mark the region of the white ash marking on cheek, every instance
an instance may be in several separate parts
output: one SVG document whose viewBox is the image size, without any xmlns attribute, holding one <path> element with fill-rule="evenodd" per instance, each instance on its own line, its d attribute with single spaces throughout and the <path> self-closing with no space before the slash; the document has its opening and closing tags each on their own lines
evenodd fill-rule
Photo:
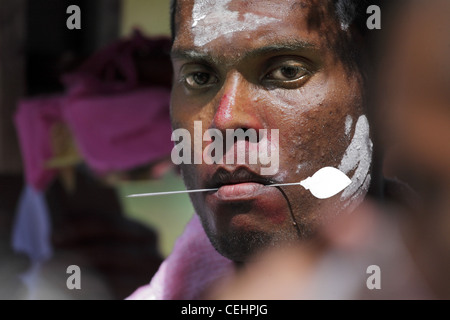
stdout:
<svg viewBox="0 0 450 320">
<path fill-rule="evenodd" d="M 355 127 L 355 132 L 352 140 L 346 151 L 338 169 L 346 174 L 355 169 L 353 176 L 351 178 L 352 182 L 343 192 L 340 199 L 347 202 L 344 206 L 347 207 L 351 205 L 352 209 L 362 202 L 369 188 L 371 178 L 370 173 L 370 169 L 372 160 L 373 144 L 370 138 L 370 129 L 368 121 L 365 115 L 361 115 L 358 120 Z"/>
<path fill-rule="evenodd" d="M 260 26 L 269 24 L 280 20 L 278 19 L 249 13 L 245 13 L 242 20 L 238 11 L 230 11 L 227 7 L 232 0 L 219 0 L 215 1 L 201 0 L 195 0 L 192 16 L 192 31 L 194 35 L 194 44 L 197 46 L 203 46 L 216 39 L 224 35 L 230 37 L 232 33 L 237 32 L 255 30 Z"/>
<path fill-rule="evenodd" d="M 352 126 L 353 122 L 353 118 L 349 115 L 346 117 L 345 126 L 345 134 L 347 137 L 351 134 L 350 133 Z"/>
<path fill-rule="evenodd" d="M 304 163 L 300 163 L 297 165 L 296 174 L 300 173 L 300 172 L 305 166 L 305 164 Z"/>
<path fill-rule="evenodd" d="M 279 170 L 277 174 L 276 175 L 277 180 L 280 181 L 284 181 L 282 182 L 286 181 L 286 180 L 288 176 L 288 172 L 285 170 Z"/>
</svg>

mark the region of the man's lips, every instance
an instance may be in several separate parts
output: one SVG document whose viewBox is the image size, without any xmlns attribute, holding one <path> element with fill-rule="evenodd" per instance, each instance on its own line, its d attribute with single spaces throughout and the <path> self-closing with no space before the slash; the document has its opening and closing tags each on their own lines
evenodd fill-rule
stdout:
<svg viewBox="0 0 450 320">
<path fill-rule="evenodd" d="M 228 200 L 232 200 L 236 201 L 241 200 L 247 200 L 257 195 L 261 190 L 265 186 L 261 184 L 253 182 L 247 182 L 243 183 L 233 184 L 228 185 L 224 185 L 220 187 L 216 194 L 219 199 L 224 201 Z"/>
<path fill-rule="evenodd" d="M 211 212 L 211 218 L 216 222 L 219 229 L 228 228 L 232 223 L 235 227 L 242 226 L 246 226 L 252 228 L 260 223 L 264 225 L 268 221 L 274 224 L 279 224 L 289 219 L 289 215 L 286 211 L 286 205 L 285 200 L 277 188 L 268 186 L 267 185 L 281 182 L 270 176 L 262 176 L 256 173 L 246 166 L 242 166 L 228 171 L 226 167 L 219 167 L 210 178 L 203 186 L 209 188 L 217 188 L 218 190 L 214 192 L 206 193 L 204 198 L 205 204 Z"/>
<path fill-rule="evenodd" d="M 257 174 L 246 167 L 241 167 L 233 171 L 229 171 L 221 167 L 213 175 L 207 186 L 211 188 L 218 188 L 219 190 L 212 195 L 219 200 L 226 201 L 239 201 L 250 200 L 255 197 L 263 191 L 265 185 L 273 183 L 273 181 Z"/>
</svg>

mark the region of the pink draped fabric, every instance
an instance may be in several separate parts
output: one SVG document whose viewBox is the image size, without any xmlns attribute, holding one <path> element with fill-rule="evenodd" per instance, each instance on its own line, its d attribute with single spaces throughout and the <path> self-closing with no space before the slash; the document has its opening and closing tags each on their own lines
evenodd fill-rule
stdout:
<svg viewBox="0 0 450 320">
<path fill-rule="evenodd" d="M 27 183 L 31 185 L 37 190 L 43 190 L 53 178 L 57 171 L 48 169 L 45 164 L 53 155 L 50 137 L 51 135 L 51 128 L 56 122 L 61 122 L 63 117 L 62 112 L 63 96 L 50 96 L 37 99 L 23 99 L 19 104 L 14 118 L 21 149 Z"/>
<path fill-rule="evenodd" d="M 187 300 L 202 299 L 202 294 L 216 281 L 233 271 L 233 263 L 229 260 L 221 255 L 214 249 L 206 235 L 196 213 L 186 227 L 184 233 L 178 239 L 171 254 L 162 264 L 150 283 L 137 289 L 134 293 L 127 298 L 129 300 Z"/>
<path fill-rule="evenodd" d="M 146 88 L 111 96 L 91 96 L 87 98 L 68 99 L 64 111 L 64 116 L 73 133 L 79 149 L 89 167 L 98 173 L 125 170 L 143 165 L 169 155 L 173 146 L 171 140 L 171 127 L 169 113 L 170 94 L 168 89 L 162 88 Z"/>
</svg>

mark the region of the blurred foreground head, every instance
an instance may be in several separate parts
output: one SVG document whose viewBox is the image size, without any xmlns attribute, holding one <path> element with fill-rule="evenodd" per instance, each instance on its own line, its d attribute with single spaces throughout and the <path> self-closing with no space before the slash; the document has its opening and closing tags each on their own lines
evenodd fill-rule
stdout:
<svg viewBox="0 0 450 320">
<path fill-rule="evenodd" d="M 398 7 L 386 45 L 382 50 L 385 54 L 379 73 L 379 104 L 381 108 L 380 123 L 386 125 L 384 139 L 387 146 L 391 173 L 407 182 L 416 190 L 422 201 L 422 206 L 406 220 L 410 230 L 409 245 L 421 270 L 437 294 L 446 298 L 450 297 L 449 287 L 450 277 L 448 271 L 450 267 L 450 37 L 450 0 L 433 0 L 431 1 L 409 1 Z"/>
<path fill-rule="evenodd" d="M 394 164 L 396 173 L 421 191 L 435 193 L 429 187 L 446 186 L 450 181 L 450 94 L 450 2 L 445 0 L 434 0 L 432 1 L 409 1 L 410 5 L 397 8 L 398 13 L 392 25 L 390 35 L 382 51 L 385 53 L 382 66 L 379 71 L 379 102 L 382 109 L 382 122 L 387 126 L 379 132 L 385 132 L 385 141 L 397 160 Z"/>
</svg>

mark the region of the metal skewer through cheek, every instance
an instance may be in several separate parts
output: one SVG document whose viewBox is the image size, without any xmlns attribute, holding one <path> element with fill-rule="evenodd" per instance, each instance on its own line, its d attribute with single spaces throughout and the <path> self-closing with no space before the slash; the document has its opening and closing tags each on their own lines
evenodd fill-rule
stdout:
<svg viewBox="0 0 450 320">
<path fill-rule="evenodd" d="M 172 191 L 164 192 L 148 193 L 138 194 L 128 195 L 127 197 L 133 198 L 134 197 L 148 197 L 152 196 L 171 195 L 176 194 L 191 193 L 204 192 L 217 191 L 220 189 L 218 188 L 213 188 L 209 189 L 198 189 L 188 190 Z M 267 186 L 275 187 L 284 186 L 295 185 L 299 185 L 298 181 L 297 183 L 278 184 L 268 185 L 264 185 Z"/>
<path fill-rule="evenodd" d="M 324 167 L 316 172 L 313 176 L 299 182 L 290 183 L 272 184 L 264 185 L 270 187 L 293 186 L 301 186 L 308 190 L 317 198 L 322 199 L 326 199 L 331 197 L 343 190 L 350 185 L 351 181 L 346 175 L 336 168 L 330 167 Z M 206 192 L 216 191 L 220 188 L 212 188 L 210 189 L 203 189 L 185 190 L 151 193 L 135 194 L 129 195 L 126 197 L 144 197 L 179 194 L 187 193 Z"/>
<path fill-rule="evenodd" d="M 219 190 L 218 188 L 215 188 L 211 189 L 200 189 L 188 190 L 174 191 L 162 192 L 150 193 L 136 194 L 128 195 L 127 197 L 133 198 L 134 197 L 148 197 L 152 196 L 169 195 L 176 194 L 191 193 L 202 192 L 215 191 Z"/>
</svg>

